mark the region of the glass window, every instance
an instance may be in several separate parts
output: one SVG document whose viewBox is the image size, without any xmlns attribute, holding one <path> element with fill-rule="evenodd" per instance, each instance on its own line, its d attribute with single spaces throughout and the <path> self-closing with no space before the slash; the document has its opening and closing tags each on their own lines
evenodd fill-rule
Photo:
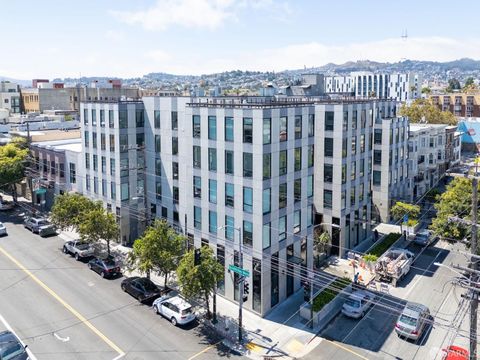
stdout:
<svg viewBox="0 0 480 360">
<path fill-rule="evenodd" d="M 253 192 L 252 188 L 248 187 L 243 187 L 243 210 L 248 213 L 252 213 L 253 211 Z"/>
<path fill-rule="evenodd" d="M 95 170 L 95 172 L 98 168 L 98 157 L 95 153 L 93 156 L 93 170 Z"/>
<path fill-rule="evenodd" d="M 300 115 L 296 115 L 295 118 L 295 139 L 301 139 L 302 137 L 302 116 Z"/>
<path fill-rule="evenodd" d="M 382 144 L 382 129 L 374 129 L 374 144 Z"/>
<path fill-rule="evenodd" d="M 301 178 L 299 179 L 295 179 L 294 182 L 294 201 L 297 202 L 301 201 L 302 191 L 302 180 Z"/>
<path fill-rule="evenodd" d="M 308 162 L 307 166 L 309 167 L 313 167 L 314 163 L 314 145 L 310 145 L 308 148 L 308 153 L 307 162 Z"/>
<path fill-rule="evenodd" d="M 156 129 L 160 129 L 160 111 L 158 110 L 154 110 L 154 128 Z"/>
<path fill-rule="evenodd" d="M 201 198 L 201 177 L 195 176 L 193 178 L 193 194 L 195 198 Z"/>
<path fill-rule="evenodd" d="M 179 202 L 179 188 L 177 186 L 173 186 L 172 188 L 173 192 L 173 200 L 175 204 L 178 204 Z"/>
<path fill-rule="evenodd" d="M 263 121 L 263 144 L 270 144 L 271 142 L 271 119 L 269 118 L 264 118 Z"/>
<path fill-rule="evenodd" d="M 209 171 L 217 171 L 217 152 L 215 148 L 210 148 L 208 149 L 209 165 Z"/>
<path fill-rule="evenodd" d="M 282 141 L 287 141 L 288 139 L 288 121 L 287 117 L 280 117 L 280 128 L 279 139 L 282 143 Z"/>
<path fill-rule="evenodd" d="M 357 123 L 358 119 L 357 114 L 357 110 L 353 110 L 352 115 L 352 129 L 356 129 L 357 127 Z"/>
<path fill-rule="evenodd" d="M 112 110 L 110 110 L 108 111 L 109 115 L 109 128 L 114 128 L 114 111 Z"/>
<path fill-rule="evenodd" d="M 287 203 L 287 183 L 283 183 L 279 185 L 279 208 L 283 208 L 286 207 Z"/>
<path fill-rule="evenodd" d="M 193 135 L 194 138 L 200 138 L 201 134 L 201 125 L 200 116 L 198 115 L 193 115 L 192 117 Z"/>
<path fill-rule="evenodd" d="M 102 173 L 106 173 L 106 158 L 107 157 L 103 156 L 101 158 L 101 163 Z"/>
<path fill-rule="evenodd" d="M 105 127 L 105 110 L 100 110 L 100 125 L 101 127 Z"/>
<path fill-rule="evenodd" d="M 324 208 L 332 209 L 332 192 L 333 191 L 324 189 L 324 204 L 323 202 Z"/>
<path fill-rule="evenodd" d="M 116 200 L 116 186 L 115 182 L 111 182 L 110 191 L 111 195 L 111 199 L 114 200 Z"/>
<path fill-rule="evenodd" d="M 144 127 L 144 110 L 136 110 L 135 115 L 136 115 L 135 120 L 136 118 L 136 126 L 137 128 Z"/>
<path fill-rule="evenodd" d="M 278 233 L 279 241 L 285 240 L 286 238 L 286 229 L 287 221 L 286 216 L 283 216 L 279 218 Z"/>
<path fill-rule="evenodd" d="M 155 152 L 160 153 L 161 151 L 161 139 L 160 135 L 155 135 Z"/>
<path fill-rule="evenodd" d="M 114 152 L 115 150 L 115 136 L 114 134 L 110 134 L 109 137 L 109 146 L 110 152 Z"/>
<path fill-rule="evenodd" d="M 118 115 L 119 113 L 119 127 L 120 129 L 124 129 L 128 127 L 128 114 L 126 110 L 119 110 Z"/>
<path fill-rule="evenodd" d="M 348 157 L 347 156 L 347 152 L 348 140 L 347 138 L 343 138 L 342 143 L 342 158 Z"/>
<path fill-rule="evenodd" d="M 172 130 L 177 130 L 178 128 L 178 112 L 176 111 L 171 111 L 171 126 Z"/>
<path fill-rule="evenodd" d="M 262 243 L 263 249 L 266 249 L 270 247 L 271 245 L 271 228 L 270 223 L 268 223 L 263 225 L 262 239 Z"/>
<path fill-rule="evenodd" d="M 307 197 L 312 197 L 313 195 L 313 175 L 309 175 L 307 178 Z"/>
<path fill-rule="evenodd" d="M 156 183 L 156 191 L 155 196 L 156 194 L 156 199 L 161 201 L 162 199 L 162 185 L 161 180 L 157 180 Z"/>
<path fill-rule="evenodd" d="M 351 206 L 354 206 L 356 201 L 355 188 L 356 187 L 352 187 L 351 189 L 350 200 L 351 200 L 350 202 Z"/>
<path fill-rule="evenodd" d="M 119 138 L 120 148 L 120 152 L 124 152 L 128 151 L 128 135 L 126 134 L 120 134 L 120 140 Z"/>
<path fill-rule="evenodd" d="M 293 227 L 294 231 L 292 232 L 296 233 L 300 232 L 301 228 L 301 210 L 296 210 L 294 213 L 294 222 Z"/>
<path fill-rule="evenodd" d="M 351 141 L 351 155 L 355 155 L 356 153 L 356 136 L 352 136 Z"/>
<path fill-rule="evenodd" d="M 343 114 L 343 125 L 342 127 L 344 132 L 348 130 L 348 111 L 344 111 Z"/>
<path fill-rule="evenodd" d="M 364 153 L 365 151 L 365 134 L 361 134 L 360 137 L 360 149 L 361 153 Z"/>
<path fill-rule="evenodd" d="M 246 177 L 251 178 L 253 175 L 253 158 L 252 153 L 243 153 L 243 176 Z"/>
<path fill-rule="evenodd" d="M 324 164 L 324 182 L 331 183 L 333 182 L 333 165 L 329 164 Z"/>
<path fill-rule="evenodd" d="M 285 150 L 283 150 L 279 152 L 279 175 L 285 175 L 287 172 L 287 151 Z"/>
<path fill-rule="evenodd" d="M 200 146 L 195 146 L 194 144 L 193 149 L 193 167 L 196 168 L 201 168 L 201 150 Z"/>
<path fill-rule="evenodd" d="M 202 217 L 201 208 L 196 206 L 194 206 L 194 225 L 195 229 L 201 230 L 202 226 Z"/>
<path fill-rule="evenodd" d="M 216 235 L 218 227 L 217 224 L 217 213 L 214 211 L 209 211 L 209 232 Z"/>
<path fill-rule="evenodd" d="M 233 142 L 234 140 L 234 121 L 233 117 L 225 117 L 225 141 Z"/>
<path fill-rule="evenodd" d="M 104 179 L 102 179 L 102 196 L 106 197 L 107 195 L 107 181 Z"/>
<path fill-rule="evenodd" d="M 324 141 L 324 155 L 327 157 L 333 157 L 333 138 L 325 138 Z"/>
<path fill-rule="evenodd" d="M 88 113 L 88 109 L 84 108 L 83 115 L 84 120 L 84 124 L 88 124 L 89 122 Z"/>
<path fill-rule="evenodd" d="M 208 116 L 208 138 L 211 140 L 216 140 L 217 138 L 217 129 L 216 116 Z"/>
<path fill-rule="evenodd" d="M 262 199 L 262 203 L 263 213 L 264 215 L 270 213 L 271 209 L 271 189 L 269 188 L 263 190 Z"/>
<path fill-rule="evenodd" d="M 377 186 L 381 185 L 381 171 L 378 171 L 374 170 L 373 173 L 373 185 Z"/>
<path fill-rule="evenodd" d="M 326 111 L 325 114 L 325 131 L 333 131 L 334 129 L 334 112 L 332 111 Z"/>
<path fill-rule="evenodd" d="M 136 136 L 136 142 L 137 146 L 141 147 L 144 146 L 145 140 L 145 134 L 143 133 L 137 133 Z"/>
<path fill-rule="evenodd" d="M 354 160 L 351 164 L 351 180 L 355 180 L 356 176 L 356 163 Z"/>
<path fill-rule="evenodd" d="M 253 119 L 251 118 L 243 118 L 243 142 L 246 143 L 252 143 L 253 141 Z"/>
<path fill-rule="evenodd" d="M 96 126 L 97 125 L 96 116 L 96 110 L 94 109 L 91 110 L 92 120 L 92 126 Z"/>
<path fill-rule="evenodd" d="M 92 132 L 92 144 L 93 148 L 97 149 L 95 148 L 97 148 L 97 134 L 96 132 Z"/>
<path fill-rule="evenodd" d="M 381 165 L 382 155 L 381 157 L 382 153 L 381 155 L 381 150 L 374 150 L 374 164 L 377 165 Z"/>
<path fill-rule="evenodd" d="M 269 179 L 271 176 L 271 154 L 269 153 L 264 153 L 263 156 L 263 179 Z"/>
<path fill-rule="evenodd" d="M 216 204 L 217 202 L 217 181 L 212 179 L 209 179 L 209 202 L 212 203 Z"/>
<path fill-rule="evenodd" d="M 308 135 L 309 137 L 313 137 L 315 132 L 315 115 L 313 114 L 309 114 L 308 121 Z"/>
<path fill-rule="evenodd" d="M 162 164 L 161 159 L 157 158 L 156 160 L 155 158 L 155 175 L 157 176 L 161 176 L 162 172 Z"/>
<path fill-rule="evenodd" d="M 252 222 L 248 221 L 243 221 L 243 244 L 246 245 L 252 246 L 253 242 L 253 226 Z"/>
<path fill-rule="evenodd" d="M 88 131 L 84 131 L 84 141 L 85 147 L 89 147 L 89 133 Z"/>
<path fill-rule="evenodd" d="M 178 155 L 178 137 L 172 137 L 172 155 Z"/>
<path fill-rule="evenodd" d="M 302 167 L 302 149 L 300 146 L 299 148 L 295 148 L 294 161 L 295 159 L 294 166 L 294 170 L 296 171 L 300 171 Z"/>
<path fill-rule="evenodd" d="M 309 205 L 307 208 L 307 227 L 312 226 L 313 224 L 313 205 Z"/>
<path fill-rule="evenodd" d="M 364 176 L 364 159 L 361 159 L 360 162 L 360 168 L 359 175 L 360 177 Z"/>
<path fill-rule="evenodd" d="M 225 183 L 225 206 L 234 207 L 234 185 L 230 183 Z"/>
<path fill-rule="evenodd" d="M 179 176 L 179 166 L 178 162 L 172 162 L 172 170 L 173 178 L 174 180 L 178 180 Z"/>
<path fill-rule="evenodd" d="M 234 235 L 235 227 L 234 229 L 235 224 L 234 222 L 234 218 L 230 216 L 225 216 L 225 238 L 228 240 L 232 240 L 234 239 Z"/>
<path fill-rule="evenodd" d="M 121 186 L 121 200 L 123 201 L 128 200 L 130 196 L 129 195 L 129 184 L 127 183 L 122 183 Z"/>
<path fill-rule="evenodd" d="M 234 173 L 234 155 L 233 151 L 226 150 L 225 153 L 225 173 L 233 175 Z"/>
</svg>

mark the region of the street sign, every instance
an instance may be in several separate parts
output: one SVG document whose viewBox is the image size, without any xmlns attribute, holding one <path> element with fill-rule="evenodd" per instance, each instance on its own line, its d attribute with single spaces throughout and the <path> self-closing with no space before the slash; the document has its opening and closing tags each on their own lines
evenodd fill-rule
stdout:
<svg viewBox="0 0 480 360">
<path fill-rule="evenodd" d="M 35 190 L 35 193 L 39 195 L 44 194 L 46 193 L 46 189 L 42 188 Z"/>
<path fill-rule="evenodd" d="M 229 265 L 228 271 L 232 271 L 244 277 L 249 277 L 250 275 L 249 271 L 241 268 L 234 265 Z"/>
<path fill-rule="evenodd" d="M 408 215 L 409 214 L 405 214 L 403 217 L 403 223 L 407 223 L 409 218 Z"/>
</svg>

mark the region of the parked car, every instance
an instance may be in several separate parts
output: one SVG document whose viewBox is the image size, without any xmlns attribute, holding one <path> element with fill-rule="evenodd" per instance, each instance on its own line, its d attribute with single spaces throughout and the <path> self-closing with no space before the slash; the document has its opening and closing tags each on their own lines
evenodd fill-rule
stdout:
<svg viewBox="0 0 480 360">
<path fill-rule="evenodd" d="M 5 226 L 1 221 L 0 224 L 0 236 L 4 236 L 8 235 L 7 230 Z"/>
<path fill-rule="evenodd" d="M 113 277 L 121 274 L 121 270 L 115 261 L 111 258 L 107 258 L 103 259 L 104 258 L 95 257 L 88 262 L 88 268 L 100 274 L 103 278 L 108 277 Z"/>
<path fill-rule="evenodd" d="M 70 254 L 75 257 L 76 261 L 83 259 L 91 257 L 94 255 L 94 248 L 89 243 L 83 242 L 79 240 L 75 240 L 71 241 L 68 241 L 64 244 L 63 248 L 63 252 L 66 254 Z"/>
<path fill-rule="evenodd" d="M 429 230 L 425 229 L 423 229 L 416 234 L 413 240 L 414 243 L 423 247 L 428 246 L 433 243 L 436 238 Z"/>
<path fill-rule="evenodd" d="M 122 290 L 126 292 L 140 301 L 144 301 L 157 298 L 168 293 L 171 289 L 163 289 L 153 283 L 150 279 L 143 277 L 131 277 L 122 281 L 121 286 Z"/>
<path fill-rule="evenodd" d="M 416 340 L 420 338 L 425 330 L 428 326 L 428 321 L 430 317 L 430 312 L 427 306 L 422 304 L 409 302 L 406 305 L 404 309 L 400 315 L 395 326 L 395 330 L 398 336 Z"/>
<path fill-rule="evenodd" d="M 342 309 L 342 313 L 347 316 L 358 319 L 364 316 L 368 309 L 373 303 L 375 297 L 372 293 L 363 290 L 359 290 L 351 294 L 349 298 L 344 302 Z"/>
<path fill-rule="evenodd" d="M 13 202 L 1 200 L 0 203 L 0 211 L 4 211 L 11 210 L 14 208 L 15 204 Z"/>
<path fill-rule="evenodd" d="M 179 296 L 170 297 L 166 296 L 163 296 L 157 299 L 153 303 L 153 308 L 156 313 L 161 315 L 170 320 L 175 327 L 178 324 L 183 325 L 195 320 L 195 314 L 193 313 L 192 306 L 187 302 Z"/>
<path fill-rule="evenodd" d="M 442 350 L 444 353 L 442 360 L 469 360 L 469 351 L 461 347 L 452 345 Z"/>
<path fill-rule="evenodd" d="M 21 340 L 13 333 L 7 330 L 0 333 L 0 359 L 5 360 L 28 360 L 29 358 L 27 351 L 27 346 L 23 344 Z"/>
<path fill-rule="evenodd" d="M 46 219 L 42 218 L 31 217 L 27 217 L 24 222 L 24 227 L 28 229 L 34 233 L 36 233 L 43 237 L 50 235 L 56 235 L 56 228 L 53 224 L 49 223 Z"/>
</svg>

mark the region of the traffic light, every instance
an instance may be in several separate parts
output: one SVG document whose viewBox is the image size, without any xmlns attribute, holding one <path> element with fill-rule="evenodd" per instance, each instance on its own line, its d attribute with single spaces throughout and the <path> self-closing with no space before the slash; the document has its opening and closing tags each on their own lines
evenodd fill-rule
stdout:
<svg viewBox="0 0 480 360">
<path fill-rule="evenodd" d="M 246 281 L 244 281 L 244 292 L 243 290 L 244 295 L 248 295 L 249 293 L 249 283 Z"/>
<path fill-rule="evenodd" d="M 201 250 L 198 248 L 197 247 L 194 251 L 194 266 L 200 265 L 201 259 Z"/>
</svg>

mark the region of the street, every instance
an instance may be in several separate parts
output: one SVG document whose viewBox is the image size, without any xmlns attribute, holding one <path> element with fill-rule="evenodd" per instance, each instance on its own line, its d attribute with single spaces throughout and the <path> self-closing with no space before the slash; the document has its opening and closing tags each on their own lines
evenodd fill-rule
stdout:
<svg viewBox="0 0 480 360">
<path fill-rule="evenodd" d="M 36 356 L 40 360 L 99 359 L 194 359 L 214 359 L 233 356 L 197 321 L 184 327 L 175 327 L 167 320 L 154 314 L 150 307 L 142 304 L 121 290 L 120 285 L 122 278 L 107 280 L 87 268 L 87 264 L 62 253 L 63 240 L 57 236 L 42 238 L 23 228 L 22 219 L 13 212 L 0 214 L 0 219 L 7 227 L 9 235 L 0 239 L 0 268 L 2 272 L 0 286 L 0 314 Z M 0 324 L 0 330 L 4 330 L 5 324 Z"/>
<path fill-rule="evenodd" d="M 447 346 L 453 331 L 451 325 L 460 302 L 463 289 L 453 286 L 450 281 L 454 274 L 448 269 L 434 265 L 434 261 L 448 265 L 453 262 L 463 264 L 467 261 L 464 256 L 452 250 L 457 249 L 464 249 L 463 245 L 454 245 L 443 242 L 439 242 L 424 250 L 413 244 L 408 248 L 418 256 L 412 268 L 405 278 L 399 284 L 397 288 L 390 287 L 388 294 L 380 295 L 375 303 L 365 315 L 363 319 L 358 320 L 350 319 L 340 313 L 320 334 L 323 339 L 320 345 L 303 359 L 350 359 L 354 358 L 367 359 L 441 359 L 441 349 Z M 433 326 L 429 326 L 420 339 L 415 342 L 399 338 L 394 330 L 397 319 L 407 301 L 417 302 L 428 306 L 432 316 Z M 468 348 L 467 332 L 460 332 L 454 343 Z M 467 329 L 468 317 L 463 322 L 462 331 Z"/>
</svg>

